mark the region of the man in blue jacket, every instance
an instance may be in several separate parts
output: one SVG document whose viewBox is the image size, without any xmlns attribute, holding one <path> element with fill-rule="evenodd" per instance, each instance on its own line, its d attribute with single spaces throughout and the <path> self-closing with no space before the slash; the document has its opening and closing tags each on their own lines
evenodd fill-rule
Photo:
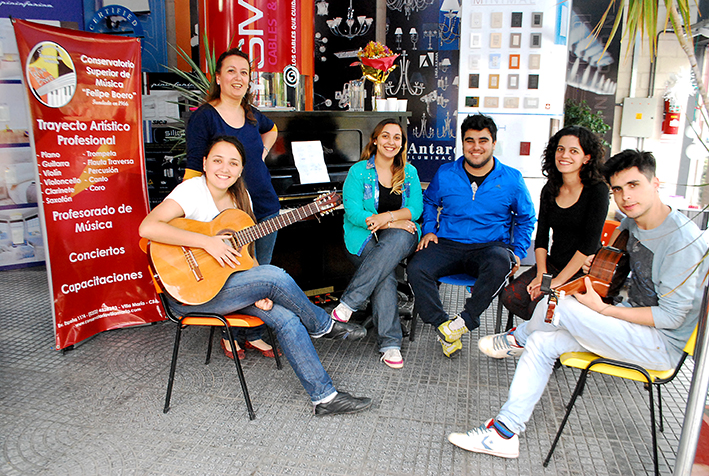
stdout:
<svg viewBox="0 0 709 476">
<path fill-rule="evenodd" d="M 409 280 L 413 288 L 419 313 L 423 321 L 433 325 L 437 332 L 445 355 L 450 357 L 463 348 L 460 339 L 463 334 L 478 327 L 480 323 L 480 316 L 503 286 L 508 275 L 516 271 L 530 244 L 535 221 L 535 213 L 531 197 L 520 172 L 501 163 L 493 154 L 496 142 L 497 127 L 491 117 L 478 114 L 467 117 L 462 124 L 463 157 L 440 167 L 424 194 L 422 238 L 408 267 Z M 465 273 L 478 278 L 462 312 L 451 319 L 444 310 L 438 292 L 437 281 L 441 276 Z"/>
</svg>

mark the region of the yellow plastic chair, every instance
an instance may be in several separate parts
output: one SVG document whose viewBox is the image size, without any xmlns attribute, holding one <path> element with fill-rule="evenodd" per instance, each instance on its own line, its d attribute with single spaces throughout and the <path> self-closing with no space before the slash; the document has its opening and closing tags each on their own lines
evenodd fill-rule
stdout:
<svg viewBox="0 0 709 476">
<path fill-rule="evenodd" d="M 223 315 L 215 313 L 193 312 L 180 316 L 173 312 L 161 287 L 151 270 L 154 285 L 160 299 L 164 312 L 171 321 L 177 323 L 177 327 L 163 413 L 167 413 L 170 409 L 171 396 L 173 388 L 180 342 L 183 328 L 187 326 L 206 326 L 211 328 L 208 343 L 205 365 L 210 364 L 214 331 L 216 327 L 227 327 L 226 331 L 232 350 L 237 348 L 231 332 L 232 327 L 258 327 L 265 323 L 257 317 L 239 314 L 233 314 Z M 255 419 L 255 415 L 247 387 L 242 367 L 236 351 L 234 351 L 234 361 L 239 380 L 246 404 L 250 420 Z M 278 370 L 282 368 L 276 341 L 270 328 L 266 327 L 273 346 L 276 363 Z M 147 253 L 148 240 L 141 239 L 139 244 L 141 249 Z"/>
<path fill-rule="evenodd" d="M 583 392 L 587 376 L 590 371 L 636 381 L 644 382 L 649 394 L 649 401 L 655 474 L 659 476 L 655 416 L 653 394 L 653 387 L 657 387 L 659 417 L 660 421 L 659 430 L 663 432 L 661 386 L 673 380 L 680 370 L 688 355 L 693 355 L 696 341 L 697 326 L 685 346 L 684 351 L 675 369 L 663 371 L 649 370 L 635 364 L 604 358 L 596 354 L 587 352 L 571 352 L 562 354 L 560 358 L 561 362 L 564 366 L 582 369 L 582 371 L 573 394 L 567 406 L 567 410 L 543 465 L 547 467 L 576 400 Z"/>
</svg>

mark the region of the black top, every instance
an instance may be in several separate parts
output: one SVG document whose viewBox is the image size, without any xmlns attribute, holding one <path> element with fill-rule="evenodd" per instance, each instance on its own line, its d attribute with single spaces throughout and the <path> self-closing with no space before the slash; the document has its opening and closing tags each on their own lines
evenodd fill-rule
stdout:
<svg viewBox="0 0 709 476">
<path fill-rule="evenodd" d="M 549 231 L 553 230 L 553 240 L 549 257 L 549 262 L 560 270 L 566 266 L 576 252 L 579 251 L 585 255 L 590 255 L 596 253 L 600 247 L 600 240 L 609 205 L 609 189 L 605 183 L 601 182 L 584 187 L 577 202 L 567 208 L 562 208 L 557 205 L 555 197 L 551 197 L 548 184 L 543 187 L 541 194 L 538 227 L 535 242 L 535 248 L 549 249 Z"/>
<path fill-rule="evenodd" d="M 379 201 L 377 209 L 379 213 L 383 213 L 391 211 L 395 211 L 401 209 L 402 205 L 402 194 L 391 194 L 392 188 L 388 188 L 379 183 Z"/>
</svg>

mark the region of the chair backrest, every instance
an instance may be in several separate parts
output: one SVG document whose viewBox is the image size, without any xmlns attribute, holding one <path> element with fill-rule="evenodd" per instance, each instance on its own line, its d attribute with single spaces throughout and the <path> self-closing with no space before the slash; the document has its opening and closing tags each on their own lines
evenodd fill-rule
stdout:
<svg viewBox="0 0 709 476">
<path fill-rule="evenodd" d="M 613 220 L 606 220 L 603 229 L 601 237 L 601 242 L 602 246 L 608 246 L 611 236 L 615 230 L 620 224 L 620 222 Z"/>
<path fill-rule="evenodd" d="M 688 340 L 684 348 L 684 352 L 685 352 L 689 355 L 693 356 L 695 349 L 696 341 L 698 330 L 698 324 L 697 327 L 696 325 L 692 334 Z"/>
</svg>

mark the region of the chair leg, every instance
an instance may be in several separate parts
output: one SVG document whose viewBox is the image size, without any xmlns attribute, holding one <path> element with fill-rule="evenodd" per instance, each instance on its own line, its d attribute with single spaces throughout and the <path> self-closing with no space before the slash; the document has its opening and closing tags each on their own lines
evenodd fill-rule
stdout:
<svg viewBox="0 0 709 476">
<path fill-rule="evenodd" d="M 649 384 L 649 404 L 650 410 L 651 430 L 652 434 L 653 456 L 655 475 L 659 476 L 658 450 L 657 446 L 656 423 L 654 406 L 653 393 L 654 393 L 652 384 Z"/>
<path fill-rule="evenodd" d="M 501 329 L 501 324 L 503 309 L 503 305 L 502 303 L 500 294 L 498 294 L 498 301 L 497 312 L 495 322 L 495 332 L 493 333 L 497 334 L 500 333 Z"/>
<path fill-rule="evenodd" d="M 508 313 L 508 318 L 506 326 L 506 331 L 508 331 L 513 328 L 514 324 L 514 315 L 510 310 Z"/>
<path fill-rule="evenodd" d="M 178 322 L 175 340 L 173 349 L 173 353 L 168 381 L 168 382 L 163 413 L 167 413 L 170 409 L 170 404 L 172 389 L 173 389 L 174 379 L 178 354 L 181 337 L 182 325 Z"/>
<path fill-rule="evenodd" d="M 662 408 L 661 385 L 656 385 L 657 391 L 657 399 L 659 418 L 659 423 L 658 428 L 660 432 L 664 432 L 663 414 L 662 409 Z"/>
<path fill-rule="evenodd" d="M 215 325 L 210 327 L 210 332 L 208 342 L 207 353 L 205 362 L 205 366 L 209 364 L 211 360 L 212 347 L 213 343 L 213 337 L 215 329 Z"/>
<path fill-rule="evenodd" d="M 409 341 L 412 342 L 415 340 L 416 328 L 417 321 L 418 315 L 418 310 L 416 305 L 414 302 L 414 306 L 411 317 L 411 321 L 409 335 Z"/>
<path fill-rule="evenodd" d="M 282 365 L 279 354 L 278 349 L 278 345 L 273 333 L 270 327 L 266 326 L 270 341 L 271 341 L 272 346 L 277 367 L 277 369 L 281 370 L 282 369 Z"/>
<path fill-rule="evenodd" d="M 245 379 L 238 355 L 234 351 L 234 361 L 244 397 L 245 399 L 250 420 L 255 420 L 255 415 L 250 398 L 247 387 Z M 232 349 L 236 349 L 236 344 L 234 340 L 229 326 L 227 326 L 227 335 Z"/>
<path fill-rule="evenodd" d="M 547 467 L 554 451 L 559 440 L 574 404 L 577 398 L 580 394 L 583 388 L 588 373 L 588 369 L 584 369 L 580 376 L 573 394 L 567 406 L 567 410 L 558 430 L 550 449 L 543 463 L 543 467 Z"/>
</svg>

